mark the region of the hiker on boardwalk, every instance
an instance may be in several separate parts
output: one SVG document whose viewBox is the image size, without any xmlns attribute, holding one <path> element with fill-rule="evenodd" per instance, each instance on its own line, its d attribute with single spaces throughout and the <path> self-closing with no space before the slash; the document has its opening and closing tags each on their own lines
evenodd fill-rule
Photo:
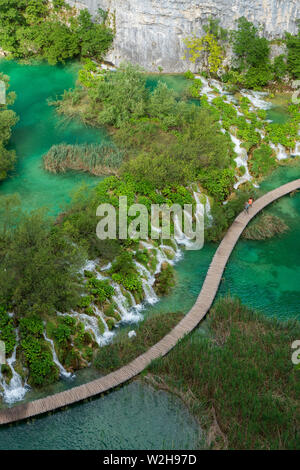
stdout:
<svg viewBox="0 0 300 470">
<path fill-rule="evenodd" d="M 251 198 L 250 197 L 248 201 L 246 201 L 244 210 L 248 213 L 250 207 L 251 208 L 253 204 L 253 199 Z"/>
</svg>

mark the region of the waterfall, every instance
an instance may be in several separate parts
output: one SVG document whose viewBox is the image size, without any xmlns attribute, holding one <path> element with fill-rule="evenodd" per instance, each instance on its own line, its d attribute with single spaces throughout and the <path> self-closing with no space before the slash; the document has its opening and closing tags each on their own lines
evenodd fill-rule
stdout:
<svg viewBox="0 0 300 470">
<path fill-rule="evenodd" d="M 66 370 L 63 366 L 59 361 L 55 350 L 55 346 L 53 340 L 49 338 L 46 336 L 46 332 L 44 330 L 43 335 L 45 340 L 50 344 L 52 352 L 53 357 L 53 361 L 58 367 L 60 372 L 60 376 L 64 377 L 65 378 L 70 378 L 72 377 L 72 373 L 66 371 Z"/>
<path fill-rule="evenodd" d="M 14 364 L 16 361 L 16 355 L 18 340 L 18 330 L 16 330 L 17 336 L 17 342 L 11 357 L 7 360 L 7 364 L 10 368 L 12 373 L 12 377 L 8 385 L 1 372 L 1 365 L 0 368 L 0 384 L 4 391 L 1 394 L 5 403 L 10 404 L 23 400 L 29 388 L 30 388 L 27 383 L 23 384 L 21 376 L 16 372 L 14 368 Z"/>
<path fill-rule="evenodd" d="M 159 299 L 154 290 L 153 287 L 155 280 L 155 276 L 151 274 L 149 270 L 147 269 L 141 264 L 136 261 L 135 260 L 135 265 L 137 269 L 137 270 L 141 276 L 143 289 L 144 290 L 145 298 L 146 302 L 147 302 L 152 305 L 157 302 L 158 302 Z"/>
<path fill-rule="evenodd" d="M 272 103 L 270 103 L 261 98 L 268 95 L 268 93 L 255 91 L 251 90 L 241 90 L 241 95 L 249 99 L 249 100 L 255 108 L 257 108 L 267 110 L 271 108 L 272 107 Z"/>
<path fill-rule="evenodd" d="M 77 319 L 83 323 L 86 332 L 92 332 L 96 342 L 100 347 L 106 345 L 110 343 L 114 335 L 114 333 L 108 330 L 108 328 L 106 324 L 102 318 L 105 330 L 104 334 L 101 334 L 98 324 L 98 316 L 92 316 L 72 310 L 71 313 L 64 313 L 64 314 L 57 312 L 58 316 L 70 316 Z"/>
<path fill-rule="evenodd" d="M 277 160 L 281 160 L 289 158 L 289 154 L 287 154 L 287 153 L 284 146 L 280 144 L 278 144 L 276 145 L 271 142 L 269 144 L 271 148 L 275 151 Z"/>
</svg>

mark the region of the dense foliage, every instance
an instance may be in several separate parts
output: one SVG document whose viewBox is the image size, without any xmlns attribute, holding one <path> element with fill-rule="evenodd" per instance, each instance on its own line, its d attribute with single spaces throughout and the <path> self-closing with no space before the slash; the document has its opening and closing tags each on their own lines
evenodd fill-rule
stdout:
<svg viewBox="0 0 300 470">
<path fill-rule="evenodd" d="M 9 85 L 9 77 L 6 76 L 0 73 L 0 94 L 2 98 L 5 98 L 6 103 L 2 105 L 0 100 L 0 181 L 5 179 L 9 171 L 13 170 L 16 157 L 15 152 L 6 148 L 7 145 L 11 136 L 12 128 L 17 123 L 18 119 L 14 111 L 8 108 L 9 105 L 12 105 L 15 100 L 16 96 L 14 92 L 6 93 L 6 89 L 8 89 Z"/>
<path fill-rule="evenodd" d="M 79 14 L 63 0 L 51 2 L 47 0 L 32 0 L 28 1 L 20 0 L 0 0 L 0 47 L 15 58 L 38 56 L 46 60 L 52 65 L 78 56 L 91 57 L 100 60 L 110 47 L 113 37 L 113 33 L 105 24 L 102 17 L 98 16 L 98 22 L 93 22 L 91 14 L 86 10 L 81 10 Z"/>
<path fill-rule="evenodd" d="M 20 315 L 32 311 L 40 315 L 44 315 L 57 309 L 65 310 L 75 305 L 80 293 L 80 285 L 77 273 L 84 260 L 84 253 L 77 247 L 71 244 L 67 237 L 59 234 L 48 218 L 40 211 L 20 216 L 19 224 L 12 215 L 16 209 L 15 200 L 10 204 L 8 200 L 12 196 L 5 196 L 6 201 L 1 198 L 0 202 L 4 205 L 4 217 L 1 221 L 0 256 L 0 301 L 11 306 L 14 311 Z"/>
<path fill-rule="evenodd" d="M 287 66 L 288 70 L 292 76 L 292 77 L 296 79 L 300 79 L 300 23 L 299 21 L 298 30 L 298 34 L 294 36 L 288 33 L 286 35 L 286 44 L 288 52 L 287 57 Z"/>
<path fill-rule="evenodd" d="M 116 72 L 106 72 L 105 74 L 95 75 L 93 80 L 88 82 L 88 86 L 83 89 L 78 88 L 64 96 L 62 102 L 58 103 L 59 111 L 72 117 L 77 110 L 83 121 L 97 125 L 106 124 L 111 131 L 116 145 L 125 152 L 125 159 L 120 173 L 131 173 L 136 180 L 148 181 L 161 190 L 165 185 L 187 184 L 193 180 L 202 168 L 223 169 L 232 165 L 232 149 L 227 137 L 220 132 L 219 118 L 208 109 L 192 105 L 177 95 L 161 81 L 153 92 L 147 86 L 144 74 L 138 67 L 124 63 Z"/>
</svg>

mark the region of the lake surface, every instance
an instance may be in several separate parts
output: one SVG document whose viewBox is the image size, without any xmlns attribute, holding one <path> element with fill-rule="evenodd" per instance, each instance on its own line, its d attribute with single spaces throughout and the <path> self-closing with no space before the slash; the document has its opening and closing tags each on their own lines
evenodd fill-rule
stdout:
<svg viewBox="0 0 300 470">
<path fill-rule="evenodd" d="M 195 448 L 199 443 L 199 426 L 181 402 L 172 396 L 138 383 L 132 383 L 110 394 L 56 413 L 39 418 L 30 423 L 22 423 L 0 429 L 0 449 L 169 449 L 184 449 Z M 100 179 L 84 174 L 69 173 L 64 175 L 54 175 L 44 172 L 42 165 L 42 156 L 52 145 L 64 142 L 68 144 L 98 142 L 108 138 L 106 131 L 86 127 L 80 122 L 65 123 L 46 102 L 50 98 L 54 98 L 75 84 L 78 65 L 72 64 L 65 67 L 51 67 L 47 65 L 24 65 L 0 61 L 0 71 L 11 76 L 11 89 L 19 95 L 14 107 L 21 119 L 14 131 L 11 146 L 17 150 L 18 164 L 12 177 L 0 185 L 0 195 L 17 192 L 21 195 L 23 207 L 27 210 L 47 206 L 51 214 L 56 215 L 70 200 L 72 191 L 81 184 L 94 185 Z M 264 314 L 282 319 L 300 318 L 299 300 L 300 288 L 300 252 L 299 248 L 300 230 L 299 218 L 300 204 L 300 193 L 292 197 L 286 196 L 267 210 L 279 215 L 290 227 L 290 231 L 273 240 L 257 242 L 241 240 L 234 251 L 225 272 L 219 295 L 230 294 L 239 296 L 246 305 L 261 310 Z M 188 312 L 198 295 L 216 247 L 212 244 L 206 244 L 202 250 L 186 252 L 184 258 L 176 265 L 177 281 L 176 289 L 157 304 L 144 310 L 145 316 L 163 312 L 167 314 L 174 311 Z M 271 177 L 262 184 L 262 190 L 267 191 L 300 176 L 300 166 L 279 168 Z M 149 76 L 148 86 L 154 88 L 159 78 L 180 93 L 184 90 L 187 81 L 182 77 L 170 76 Z M 93 371 L 81 371 L 75 384 L 93 379 Z M 47 393 L 53 393 L 70 387 L 69 383 L 59 382 Z"/>
</svg>

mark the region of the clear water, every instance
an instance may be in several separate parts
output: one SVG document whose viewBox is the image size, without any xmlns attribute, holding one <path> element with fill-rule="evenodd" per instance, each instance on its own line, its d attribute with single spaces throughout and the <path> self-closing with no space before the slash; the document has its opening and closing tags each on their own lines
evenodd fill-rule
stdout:
<svg viewBox="0 0 300 470">
<path fill-rule="evenodd" d="M 201 445 L 200 429 L 197 423 L 187 411 L 180 400 L 170 395 L 135 382 L 102 398 L 73 406 L 69 409 L 36 419 L 32 422 L 25 422 L 0 429 L 0 450 L 9 449 L 43 450 L 48 449 L 105 450 L 136 449 L 194 449 Z"/>
<path fill-rule="evenodd" d="M 180 449 L 195 448 L 199 440 L 199 427 L 180 401 L 169 395 L 136 383 L 132 383 L 110 394 L 87 403 L 81 403 L 66 410 L 42 417 L 29 424 L 21 423 L 10 427 L 0 428 L 0 449 L 104 449 L 173 448 Z M 55 176 L 44 173 L 41 166 L 41 156 L 52 144 L 64 141 L 71 143 L 93 141 L 106 137 L 105 133 L 84 127 L 77 122 L 62 128 L 53 109 L 46 106 L 46 99 L 72 86 L 75 80 L 76 64 L 65 68 L 44 66 L 32 67 L 0 62 L 0 69 L 11 75 L 12 88 L 20 95 L 15 107 L 22 119 L 14 133 L 12 145 L 21 150 L 21 155 L 15 175 L 0 187 L 1 193 L 21 192 L 24 204 L 28 209 L 46 204 L 54 214 L 69 200 L 69 194 L 77 184 L 83 181 L 93 184 L 96 179 L 83 175 L 72 174 Z M 299 192 L 294 198 L 285 197 L 268 209 L 280 215 L 290 227 L 289 232 L 273 240 L 260 242 L 240 241 L 234 251 L 225 272 L 219 295 L 229 293 L 239 296 L 245 304 L 263 311 L 267 315 L 283 318 L 300 318 L 299 300 L 300 288 L 300 252 L 299 248 L 300 230 L 299 218 L 300 198 Z M 177 288 L 157 304 L 145 310 L 145 315 L 151 315 L 159 312 L 188 311 L 196 300 L 217 245 L 206 244 L 202 250 L 186 252 L 184 258 L 177 266 Z M 300 176 L 300 166 L 279 168 L 260 188 L 265 192 Z M 81 371 L 74 383 L 61 382 L 48 389 L 49 394 L 95 378 L 95 371 Z M 158 79 L 165 79 L 170 87 L 175 79 L 177 92 L 184 89 L 185 78 L 171 76 L 150 76 L 147 85 L 153 88 Z M 28 394 L 27 399 L 38 398 L 38 393 Z M 29 86 L 23 93 L 24 83 Z M 33 105 L 31 96 L 35 96 Z"/>
</svg>

